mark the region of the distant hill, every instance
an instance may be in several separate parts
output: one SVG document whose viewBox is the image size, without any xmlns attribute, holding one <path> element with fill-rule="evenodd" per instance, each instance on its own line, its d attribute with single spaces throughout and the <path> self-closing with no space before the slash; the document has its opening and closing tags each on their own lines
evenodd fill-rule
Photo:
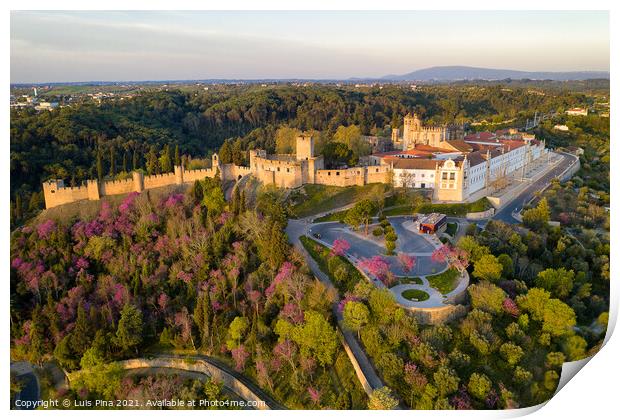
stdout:
<svg viewBox="0 0 620 420">
<path fill-rule="evenodd" d="M 516 79 L 551 80 L 557 80 L 561 81 L 570 80 L 603 79 L 609 79 L 610 75 L 609 72 L 593 71 L 559 72 L 533 72 L 502 69 L 495 69 L 461 66 L 438 66 L 419 70 L 402 75 L 388 75 L 381 78 L 383 80 L 406 81 L 445 81 L 468 80 L 493 80 Z"/>
</svg>

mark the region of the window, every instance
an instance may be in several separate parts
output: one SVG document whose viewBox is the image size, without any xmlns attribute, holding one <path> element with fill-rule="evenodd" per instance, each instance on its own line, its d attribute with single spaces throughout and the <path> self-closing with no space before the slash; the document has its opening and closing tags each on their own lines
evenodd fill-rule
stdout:
<svg viewBox="0 0 620 420">
<path fill-rule="evenodd" d="M 450 180 L 455 180 L 455 173 L 450 173 Z"/>
<path fill-rule="evenodd" d="M 421 174 L 421 177 L 424 178 L 425 176 L 425 174 Z"/>
<path fill-rule="evenodd" d="M 448 178 L 448 173 L 446 172 L 442 172 L 442 178 L 440 179 L 445 180 L 449 179 Z"/>
<path fill-rule="evenodd" d="M 277 171 L 279 172 L 280 171 L 280 167 L 277 167 Z"/>
<path fill-rule="evenodd" d="M 290 168 L 287 167 L 287 173 L 290 172 Z"/>
<path fill-rule="evenodd" d="M 340 174 L 338 170 L 336 173 L 336 176 L 339 176 Z"/>
</svg>

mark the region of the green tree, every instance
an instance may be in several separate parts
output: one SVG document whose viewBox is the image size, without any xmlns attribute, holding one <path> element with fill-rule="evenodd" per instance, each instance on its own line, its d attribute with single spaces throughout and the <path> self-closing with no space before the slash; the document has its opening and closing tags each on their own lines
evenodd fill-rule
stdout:
<svg viewBox="0 0 620 420">
<path fill-rule="evenodd" d="M 323 148 L 322 153 L 324 160 L 326 168 L 337 168 L 343 165 L 355 165 L 355 162 L 353 158 L 353 153 L 346 144 L 338 142 L 330 142 Z"/>
<path fill-rule="evenodd" d="M 97 176 L 99 181 L 103 180 L 104 175 L 103 162 L 102 158 L 101 151 L 99 148 L 97 151 L 96 161 L 97 160 L 96 164 L 97 170 Z"/>
<path fill-rule="evenodd" d="M 398 405 L 398 400 L 394 397 L 390 388 L 384 386 L 384 387 L 374 390 L 370 396 L 368 404 L 368 408 L 372 410 L 391 410 L 395 409 Z"/>
<path fill-rule="evenodd" d="M 205 291 L 198 296 L 197 303 L 193 313 L 194 322 L 198 328 L 202 346 L 206 348 L 207 343 L 211 336 L 210 332 L 211 318 L 211 302 L 209 293 Z"/>
<path fill-rule="evenodd" d="M 292 154 L 296 153 L 296 140 L 297 136 L 301 134 L 298 129 L 286 126 L 282 126 L 276 130 L 275 137 L 276 149 L 276 153 L 281 154 Z"/>
<path fill-rule="evenodd" d="M 376 210 L 374 203 L 368 199 L 364 199 L 356 203 L 352 208 L 348 210 L 344 220 L 345 222 L 355 228 L 359 227 L 359 225 L 364 224 L 365 226 L 365 234 L 368 235 L 368 227 L 373 216 Z"/>
<path fill-rule="evenodd" d="M 545 313 L 545 309 L 550 297 L 550 293 L 541 288 L 533 288 L 528 290 L 527 295 L 521 295 L 517 297 L 517 303 L 520 309 L 528 312 L 535 321 L 542 321 Z"/>
<path fill-rule="evenodd" d="M 173 171 L 172 162 L 172 158 L 169 144 L 166 144 L 163 149 L 161 153 L 161 155 L 159 159 L 159 163 L 162 173 L 168 173 Z"/>
<path fill-rule="evenodd" d="M 127 150 L 124 150 L 123 152 L 122 167 L 122 171 L 126 173 L 128 172 L 128 155 Z"/>
<path fill-rule="evenodd" d="M 174 165 L 179 166 L 181 165 L 181 161 L 179 149 L 179 145 L 177 144 L 175 145 L 174 160 Z"/>
<path fill-rule="evenodd" d="M 550 268 L 543 271 L 539 272 L 535 280 L 536 286 L 540 287 L 550 292 L 552 296 L 562 299 L 567 298 L 572 290 L 575 276 L 573 270 L 566 270 L 564 267 L 557 269 Z"/>
<path fill-rule="evenodd" d="M 484 400 L 488 395 L 491 389 L 492 384 L 488 377 L 484 374 L 472 373 L 472 374 L 467 385 L 467 390 L 471 395 L 479 400 Z"/>
<path fill-rule="evenodd" d="M 90 347 L 92 340 L 94 334 L 91 321 L 88 317 L 86 311 L 82 305 L 78 305 L 77 318 L 73 331 L 71 333 L 71 346 L 75 353 L 82 355 Z"/>
<path fill-rule="evenodd" d="M 219 153 L 219 159 L 222 164 L 225 164 L 232 163 L 233 160 L 232 147 L 229 140 L 225 140 L 220 148 Z"/>
<path fill-rule="evenodd" d="M 566 338 L 562 344 L 562 349 L 564 353 L 569 361 L 573 361 L 580 360 L 587 357 L 587 344 L 586 340 L 582 337 L 577 335 L 571 335 Z"/>
<path fill-rule="evenodd" d="M 137 147 L 136 146 L 133 150 L 132 161 L 132 170 L 136 170 L 139 169 L 139 157 L 137 149 Z"/>
<path fill-rule="evenodd" d="M 471 300 L 472 307 L 475 309 L 480 309 L 486 312 L 494 314 L 500 313 L 502 310 L 502 305 L 506 295 L 502 289 L 488 282 L 481 282 L 483 283 L 471 285 L 468 290 Z"/>
<path fill-rule="evenodd" d="M 110 148 L 110 166 L 109 175 L 113 177 L 114 176 L 116 175 L 116 164 L 115 159 L 116 155 L 115 148 L 113 145 Z"/>
<path fill-rule="evenodd" d="M 369 322 L 370 313 L 367 306 L 363 302 L 350 301 L 345 305 L 343 313 L 344 322 L 346 327 L 352 330 L 357 332 L 358 340 L 360 337 L 360 332 L 361 328 Z"/>
<path fill-rule="evenodd" d="M 334 355 L 339 346 L 338 338 L 335 330 L 324 316 L 320 313 L 315 311 L 309 310 L 304 313 L 304 324 L 295 326 L 291 333 L 291 337 L 299 346 L 303 355 L 316 357 L 317 361 L 323 366 L 327 366 L 332 364 Z"/>
<path fill-rule="evenodd" d="M 116 340 L 118 345 L 125 351 L 126 351 L 132 348 L 136 349 L 137 354 L 137 346 L 142 342 L 143 318 L 142 313 L 138 308 L 128 303 L 123 306 L 116 333 Z"/>
<path fill-rule="evenodd" d="M 153 175 L 159 173 L 160 168 L 155 146 L 151 146 L 151 147 L 147 155 L 146 162 L 146 168 L 148 175 Z"/>
<path fill-rule="evenodd" d="M 227 342 L 227 346 L 229 350 L 236 348 L 240 345 L 243 338 L 249 326 L 249 322 L 246 317 L 242 317 L 236 316 L 229 326 L 228 332 L 230 338 Z"/>
<path fill-rule="evenodd" d="M 543 326 L 542 330 L 549 333 L 553 336 L 561 336 L 571 334 L 576 323 L 576 316 L 573 309 L 558 299 L 549 299 L 545 305 L 543 317 Z"/>
<path fill-rule="evenodd" d="M 433 377 L 437 390 L 440 396 L 446 396 L 451 394 L 457 391 L 460 380 L 458 376 L 454 371 L 445 366 L 441 366 L 434 372 Z"/>
<path fill-rule="evenodd" d="M 477 261 L 474 262 L 474 266 L 473 275 L 477 278 L 484 281 L 488 281 L 492 283 L 496 283 L 501 277 L 503 269 L 503 265 L 499 262 L 497 258 L 491 254 L 481 256 Z"/>
<path fill-rule="evenodd" d="M 480 245 L 477 241 L 473 236 L 463 236 L 458 242 L 458 247 L 463 250 L 468 254 L 470 262 L 474 263 L 484 256 L 490 254 L 490 249 L 486 246 Z"/>
<path fill-rule="evenodd" d="M 517 364 L 521 359 L 523 357 L 524 353 L 523 349 L 519 346 L 512 343 L 503 343 L 500 348 L 500 353 L 503 358 L 507 361 L 509 365 L 513 366 Z"/>
<path fill-rule="evenodd" d="M 353 153 L 354 157 L 367 156 L 371 151 L 370 144 L 362 139 L 362 133 L 359 127 L 355 125 L 351 125 L 349 126 L 339 126 L 334 135 L 334 140 L 345 144 Z"/>
<path fill-rule="evenodd" d="M 28 348 L 28 357 L 30 362 L 34 364 L 40 365 L 46 352 L 46 330 L 44 322 L 44 318 L 41 312 L 41 308 L 38 304 L 33 311 L 32 314 L 29 333 L 29 338 L 30 342 Z"/>
<path fill-rule="evenodd" d="M 505 254 L 500 254 L 497 258 L 498 262 L 503 266 L 501 275 L 502 277 L 507 279 L 511 278 L 514 274 L 514 266 L 512 258 L 509 255 Z"/>
<path fill-rule="evenodd" d="M 539 202 L 536 207 L 527 210 L 523 212 L 523 223 L 527 226 L 534 229 L 539 229 L 547 224 L 550 219 L 550 213 L 547 200 L 546 198 L 542 198 Z"/>
</svg>

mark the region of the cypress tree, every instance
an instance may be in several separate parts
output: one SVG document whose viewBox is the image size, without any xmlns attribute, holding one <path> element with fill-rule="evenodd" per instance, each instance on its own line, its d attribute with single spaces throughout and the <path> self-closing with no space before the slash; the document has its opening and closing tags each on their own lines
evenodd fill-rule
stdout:
<svg viewBox="0 0 620 420">
<path fill-rule="evenodd" d="M 134 171 L 138 169 L 139 160 L 138 162 L 139 156 L 138 158 L 137 148 L 134 148 L 133 152 L 132 163 L 132 168 Z"/>
<path fill-rule="evenodd" d="M 127 171 L 128 173 L 127 161 L 128 157 L 127 156 L 127 152 L 126 149 L 123 153 L 122 167 L 122 171 L 126 173 Z"/>
<path fill-rule="evenodd" d="M 97 170 L 97 176 L 99 181 L 103 180 L 104 173 L 103 172 L 103 163 L 102 158 L 101 151 L 99 148 L 97 151 L 97 164 L 96 162 Z"/>
<path fill-rule="evenodd" d="M 205 347 L 210 336 L 211 303 L 209 293 L 206 291 L 201 293 L 197 300 L 197 304 L 194 311 L 194 320 L 198 328 L 202 346 Z"/>
<path fill-rule="evenodd" d="M 177 166 L 179 166 L 181 165 L 181 161 L 179 153 L 179 145 L 177 144 L 175 148 L 174 160 L 174 164 Z"/>
<path fill-rule="evenodd" d="M 114 146 L 111 146 L 110 151 L 110 176 L 115 176 L 116 174 L 115 155 L 115 150 Z"/>
<path fill-rule="evenodd" d="M 16 195 L 15 201 L 15 205 L 14 216 L 16 221 L 21 220 L 22 218 L 22 203 L 21 196 L 18 192 Z"/>
<path fill-rule="evenodd" d="M 246 200 L 245 190 L 242 190 L 240 194 L 240 198 L 239 211 L 240 214 L 244 213 L 247 209 L 247 205 Z"/>
</svg>

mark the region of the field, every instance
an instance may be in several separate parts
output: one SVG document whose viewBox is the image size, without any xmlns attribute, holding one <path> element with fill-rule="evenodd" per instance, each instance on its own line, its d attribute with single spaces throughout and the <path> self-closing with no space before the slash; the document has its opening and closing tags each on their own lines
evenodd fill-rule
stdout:
<svg viewBox="0 0 620 420">
<path fill-rule="evenodd" d="M 444 295 L 452 291 L 456 288 L 459 275 L 458 270 L 451 268 L 437 275 L 427 276 L 430 286 L 436 289 Z"/>
<path fill-rule="evenodd" d="M 389 216 L 406 215 L 414 213 L 424 213 L 426 214 L 435 212 L 445 214 L 449 216 L 465 216 L 467 213 L 484 211 L 491 208 L 491 204 L 484 197 L 476 202 L 470 203 L 438 204 L 434 204 L 429 202 L 420 204 L 414 209 L 411 204 L 400 205 L 383 210 L 384 215 Z"/>
<path fill-rule="evenodd" d="M 325 212 L 354 203 L 365 198 L 374 199 L 382 198 L 389 187 L 384 184 L 370 184 L 362 186 L 342 187 L 309 184 L 292 192 L 289 198 L 291 201 L 293 214 L 298 218 L 304 217 Z"/>
</svg>

